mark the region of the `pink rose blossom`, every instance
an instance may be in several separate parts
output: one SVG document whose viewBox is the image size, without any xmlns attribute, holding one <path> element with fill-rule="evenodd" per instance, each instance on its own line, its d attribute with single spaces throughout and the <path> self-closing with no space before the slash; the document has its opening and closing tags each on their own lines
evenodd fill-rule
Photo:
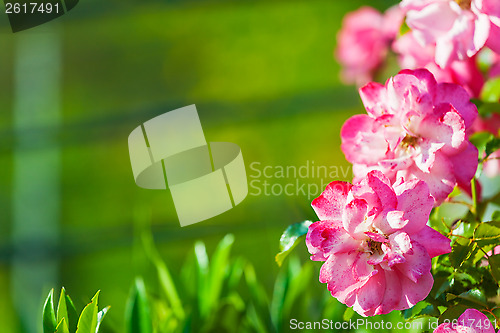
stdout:
<svg viewBox="0 0 500 333">
<path fill-rule="evenodd" d="M 338 35 L 338 45 L 335 53 L 338 61 L 343 67 L 341 75 L 343 79 L 346 83 L 355 83 L 358 85 L 362 85 L 370 81 L 373 77 L 374 72 L 383 64 L 390 45 L 398 32 L 402 22 L 404 14 L 397 5 L 383 14 L 370 7 L 363 7 L 358 10 L 346 15 L 343 21 L 341 30 Z"/>
<path fill-rule="evenodd" d="M 407 11 L 407 23 L 415 35 L 416 40 L 422 45 L 435 44 L 435 61 L 441 68 L 447 68 L 454 60 L 464 60 L 475 55 L 485 44 L 496 51 L 500 51 L 500 6 L 497 0 L 403 0 L 399 6 Z"/>
<path fill-rule="evenodd" d="M 456 323 L 453 320 L 452 323 L 444 323 L 438 326 L 434 331 L 434 333 L 496 333 L 493 325 L 486 315 L 475 309 L 467 309 L 458 319 Z"/>
<path fill-rule="evenodd" d="M 444 82 L 455 83 L 464 87 L 472 97 L 478 97 L 484 84 L 484 79 L 480 70 L 479 70 L 475 56 L 462 61 L 453 61 L 448 67 L 444 69 L 440 67 L 434 62 L 435 44 L 430 44 L 424 47 L 418 44 L 412 32 L 408 32 L 396 40 L 392 45 L 393 51 L 397 53 L 400 67 L 409 69 L 424 68 L 428 69 L 434 76 L 439 83 Z"/>
<path fill-rule="evenodd" d="M 355 180 L 362 178 L 371 170 L 380 170 L 393 182 L 402 177 L 407 180 L 420 179 L 427 183 L 436 205 L 444 201 L 457 184 L 466 190 L 470 190 L 470 182 L 476 171 L 478 163 L 478 151 L 468 140 L 466 132 L 471 126 L 477 115 L 477 107 L 469 101 L 469 94 L 459 85 L 448 83 L 437 84 L 432 74 L 423 68 L 416 70 L 404 70 L 386 82 L 385 86 L 377 83 L 370 83 L 360 89 L 360 95 L 368 114 L 354 116 L 347 120 L 341 130 L 342 143 L 341 147 L 348 161 L 352 163 Z"/>
<path fill-rule="evenodd" d="M 388 179 L 380 171 L 372 171 L 357 184 L 336 181 L 329 184 L 321 195 L 312 202 L 312 206 L 320 220 L 310 225 L 306 238 L 306 243 L 312 260 L 325 262 L 321 267 L 319 281 L 326 284 L 333 297 L 350 307 L 363 316 L 369 316 L 388 313 L 394 310 L 408 309 L 426 297 L 429 293 L 433 284 L 433 278 L 431 274 L 431 258 L 451 251 L 450 240 L 426 224 L 434 202 L 424 181 L 417 180 L 399 181 L 393 187 Z"/>
</svg>

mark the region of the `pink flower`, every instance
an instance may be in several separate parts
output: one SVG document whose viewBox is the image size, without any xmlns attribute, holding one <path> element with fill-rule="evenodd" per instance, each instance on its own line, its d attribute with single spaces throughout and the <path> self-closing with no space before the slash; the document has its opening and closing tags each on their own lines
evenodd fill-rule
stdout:
<svg viewBox="0 0 500 333">
<path fill-rule="evenodd" d="M 438 326 L 434 331 L 434 333 L 495 333 L 494 327 L 486 315 L 475 309 L 466 309 L 456 322 L 452 321 L 452 323 L 444 323 Z"/>
<path fill-rule="evenodd" d="M 462 61 L 452 61 L 448 67 L 444 69 L 440 67 L 434 62 L 435 44 L 430 44 L 424 47 L 417 42 L 412 32 L 408 32 L 396 40 L 392 45 L 393 51 L 397 53 L 400 67 L 409 69 L 424 68 L 428 69 L 435 77 L 438 82 L 446 82 L 459 84 L 465 88 L 472 97 L 478 97 L 484 84 L 484 79 L 478 67 L 475 56 Z"/>
<path fill-rule="evenodd" d="M 385 86 L 377 83 L 370 83 L 360 89 L 360 95 L 368 114 L 354 116 L 347 120 L 341 130 L 342 143 L 341 147 L 348 161 L 352 163 L 355 180 L 363 177 L 371 170 L 381 170 L 393 183 L 402 176 L 405 180 L 416 179 L 424 180 L 428 185 L 437 205 L 446 199 L 456 184 L 467 190 L 470 190 L 470 182 L 476 171 L 478 163 L 478 151 L 468 140 L 466 132 L 471 126 L 477 115 L 477 107 L 469 101 L 469 94 L 459 85 L 448 83 L 437 84 L 432 74 L 423 68 L 415 70 L 404 70 L 386 82 Z"/>
<path fill-rule="evenodd" d="M 430 291 L 433 283 L 431 272 L 431 258 L 451 251 L 450 240 L 426 224 L 433 205 L 426 183 L 418 180 L 400 181 L 393 186 L 383 174 L 377 171 L 372 171 L 357 184 L 336 181 L 329 184 L 323 193 L 311 203 L 320 221 L 310 225 L 306 238 L 306 243 L 312 260 L 325 261 L 321 268 L 319 280 L 327 285 L 331 295 L 363 316 L 369 316 L 388 313 L 394 310 L 408 309 L 426 297 Z"/>
<path fill-rule="evenodd" d="M 404 16 L 399 7 L 395 6 L 387 11 L 384 15 L 370 7 L 363 7 L 358 10 L 346 15 L 343 21 L 342 27 L 338 35 L 338 45 L 335 53 L 338 61 L 343 67 L 341 75 L 343 79 L 346 83 L 355 83 L 358 85 L 362 85 L 371 80 L 375 71 L 383 64 L 390 45 L 398 32 Z"/>
<path fill-rule="evenodd" d="M 485 44 L 496 51 L 500 51 L 500 17 L 500 6 L 497 0 L 403 0 L 400 5 L 403 9 L 407 10 L 407 23 L 415 35 L 416 40 L 422 45 L 435 44 L 435 61 L 441 68 L 447 68 L 454 60 L 464 60 L 475 55 Z"/>
</svg>

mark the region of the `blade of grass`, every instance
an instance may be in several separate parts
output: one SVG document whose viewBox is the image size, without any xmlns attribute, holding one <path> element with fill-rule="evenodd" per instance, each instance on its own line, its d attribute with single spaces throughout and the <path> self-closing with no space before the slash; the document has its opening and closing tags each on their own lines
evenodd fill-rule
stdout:
<svg viewBox="0 0 500 333">
<path fill-rule="evenodd" d="M 238 257 L 231 266 L 230 269 L 231 271 L 229 275 L 228 282 L 228 288 L 229 290 L 233 290 L 237 288 L 240 282 L 243 275 L 244 269 L 246 263 L 244 259 L 240 257 Z"/>
<path fill-rule="evenodd" d="M 245 279 L 250 295 L 251 302 L 254 308 L 256 315 L 265 326 L 266 328 L 265 332 L 275 332 L 275 328 L 274 328 L 270 314 L 269 301 L 267 297 L 266 293 L 263 287 L 257 280 L 254 268 L 249 262 L 245 267 L 244 271 Z"/>
<path fill-rule="evenodd" d="M 75 307 L 73 302 L 69 295 L 65 293 L 65 299 L 67 314 L 68 316 L 66 322 L 71 333 L 76 332 L 77 328 L 78 318 L 78 314 Z"/>
<path fill-rule="evenodd" d="M 202 241 L 196 241 L 194 249 L 197 267 L 197 283 L 199 311 L 202 318 L 207 318 L 210 305 L 210 301 L 211 301 L 208 297 L 208 291 L 209 283 L 208 285 L 209 269 L 209 261 L 205 245 Z"/>
<path fill-rule="evenodd" d="M 138 277 L 136 279 L 129 298 L 128 303 L 127 310 L 128 332 L 131 333 L 152 333 L 153 331 L 150 307 L 143 279 Z"/>
<path fill-rule="evenodd" d="M 160 286 L 171 306 L 177 318 L 180 320 L 184 319 L 185 313 L 175 285 L 172 278 L 170 273 L 166 265 L 161 258 L 155 246 L 151 233 L 144 231 L 141 238 L 146 252 L 148 256 L 154 265 L 157 271 L 158 277 L 160 282 Z"/>
<path fill-rule="evenodd" d="M 55 333 L 69 333 L 68 325 L 67 324 L 66 319 L 67 318 L 63 317 L 57 326 L 55 330 Z"/>
<path fill-rule="evenodd" d="M 229 257 L 232 246 L 234 242 L 234 237 L 232 234 L 228 234 L 220 241 L 212 257 L 212 260 L 210 264 L 209 277 L 209 284 L 207 290 L 207 301 L 209 302 L 210 310 L 214 309 L 218 304 L 225 278 L 229 272 Z"/>
<path fill-rule="evenodd" d="M 301 297 L 306 291 L 310 283 L 313 274 L 312 265 L 305 265 L 301 266 L 299 259 L 295 256 L 294 256 L 289 259 L 289 285 L 285 297 L 283 307 L 283 312 L 282 314 L 283 318 L 290 318 L 291 311 L 293 306 L 299 302 L 299 297 L 302 301 L 305 297 Z"/>
<path fill-rule="evenodd" d="M 60 295 L 59 300 L 57 311 L 57 322 L 60 324 L 64 317 L 66 320 L 65 322 L 67 327 L 68 319 L 68 315 L 66 301 L 66 294 L 65 289 L 66 288 L 62 287 Z"/>
<path fill-rule="evenodd" d="M 96 333 L 100 332 L 99 331 L 99 329 L 102 322 L 110 308 L 110 306 L 108 306 L 99 311 L 98 314 L 97 322 Z"/>
<path fill-rule="evenodd" d="M 271 303 L 270 311 L 271 313 L 271 318 L 276 331 L 281 332 L 281 328 L 283 313 L 283 309 L 286 295 L 288 287 L 290 280 L 289 270 L 282 268 L 279 272 L 275 282 L 274 287 Z"/>
<path fill-rule="evenodd" d="M 43 310 L 43 332 L 46 333 L 53 333 L 55 330 L 57 324 L 54 310 L 53 297 L 54 289 L 51 289 L 46 299 Z"/>
</svg>

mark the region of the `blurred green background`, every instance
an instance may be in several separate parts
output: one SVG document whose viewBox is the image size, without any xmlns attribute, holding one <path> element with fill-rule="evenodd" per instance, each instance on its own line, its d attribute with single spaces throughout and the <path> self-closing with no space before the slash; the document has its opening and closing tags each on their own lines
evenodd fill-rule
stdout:
<svg viewBox="0 0 500 333">
<path fill-rule="evenodd" d="M 338 79 L 339 67 L 333 58 L 336 34 L 346 13 L 367 4 L 384 10 L 396 1 L 338 1 L 334 0 L 282 1 L 84 1 L 57 21 L 15 34 L 11 32 L 4 14 L 0 17 L 0 157 L 0 319 L 3 332 L 33 332 L 39 328 L 42 301 L 50 289 L 65 286 L 80 309 L 97 290 L 101 289 L 100 306 L 112 305 L 103 329 L 107 332 L 124 332 L 124 315 L 126 300 L 136 275 L 146 273 L 137 257 L 135 224 L 146 211 L 157 247 L 175 279 L 195 240 L 205 241 L 209 255 L 227 232 L 235 235 L 233 255 L 245 257 L 255 268 L 257 277 L 270 295 L 279 269 L 274 260 L 281 233 L 291 223 L 315 218 L 307 195 L 248 196 L 240 205 L 221 215 L 188 227 L 180 228 L 169 191 L 143 190 L 134 184 L 128 153 L 127 136 L 136 126 L 155 116 L 182 106 L 196 104 L 207 140 L 233 142 L 241 146 L 249 180 L 255 174 L 249 167 L 253 161 L 263 166 L 299 167 L 311 163 L 324 166 L 349 167 L 340 150 L 340 127 L 348 117 L 363 110 L 356 89 L 342 84 Z M 317 281 L 320 263 L 316 263 L 309 287 L 321 295 L 329 292 Z M 309 177 L 299 181 L 318 185 L 331 179 Z M 305 247 L 302 243 L 296 251 L 302 262 L 308 261 Z M 296 180 L 273 178 L 267 182 L 285 184 Z M 22 304 L 33 304 L 38 311 L 28 308 L 23 313 Z M 341 320 L 344 307 L 338 307 L 337 319 Z M 346 177 L 339 175 L 339 179 L 351 180 L 351 173 Z"/>
</svg>

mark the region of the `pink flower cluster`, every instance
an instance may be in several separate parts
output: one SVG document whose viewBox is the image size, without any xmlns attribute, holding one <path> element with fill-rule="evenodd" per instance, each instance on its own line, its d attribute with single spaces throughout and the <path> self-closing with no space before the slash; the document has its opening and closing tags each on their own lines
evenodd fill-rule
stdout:
<svg viewBox="0 0 500 333">
<path fill-rule="evenodd" d="M 364 84 L 372 79 L 377 70 L 384 62 L 389 50 L 391 44 L 396 37 L 403 18 L 402 13 L 397 6 L 389 9 L 385 15 L 370 7 L 363 7 L 357 11 L 346 15 L 343 21 L 343 29 L 339 32 L 338 39 L 338 46 L 335 54 L 337 59 L 343 66 L 343 70 L 341 74 L 345 82 L 360 85 Z"/>
<path fill-rule="evenodd" d="M 496 52 L 500 52 L 500 3 L 496 0 L 403 0 L 399 6 L 406 11 L 407 23 L 412 30 L 417 41 L 424 46 L 431 45 L 435 46 L 435 61 L 442 69 L 447 67 L 455 60 L 465 60 L 473 56 L 486 45 Z"/>
<path fill-rule="evenodd" d="M 306 242 L 312 260 L 325 261 L 320 271 L 320 281 L 327 284 L 332 295 L 365 317 L 409 308 L 425 298 L 432 288 L 431 258 L 451 251 L 450 240 L 427 225 L 431 209 L 445 200 L 457 184 L 468 190 L 478 165 L 478 151 L 469 141 L 467 136 L 477 116 L 477 108 L 470 102 L 468 93 L 458 85 L 450 83 L 438 83 L 428 69 L 404 70 L 387 81 L 385 85 L 370 83 L 359 90 L 368 114 L 354 116 L 347 120 L 341 131 L 342 149 L 348 161 L 353 162 L 354 185 L 343 182 L 332 182 L 321 195 L 311 203 L 320 220 L 309 227 Z"/>
<path fill-rule="evenodd" d="M 469 140 L 470 133 L 487 129 L 497 135 L 500 127 L 500 118 L 485 122 L 477 119 L 477 108 L 469 99 L 479 95 L 486 79 L 500 73 L 500 0 L 403 0 L 399 6 L 391 8 L 383 14 L 366 6 L 346 16 L 339 34 L 336 55 L 343 68 L 343 79 L 362 85 L 360 95 L 367 113 L 350 117 L 341 129 L 341 148 L 347 160 L 353 164 L 354 184 L 334 181 L 311 203 L 319 219 L 309 227 L 306 242 L 312 260 L 323 261 L 319 281 L 326 284 L 332 296 L 364 316 L 371 316 L 409 308 L 427 297 L 432 287 L 431 258 L 451 251 L 449 239 L 427 225 L 430 211 L 445 201 L 457 185 L 468 193 L 478 167 L 478 150 Z M 395 53 L 403 70 L 383 84 L 370 82 L 386 61 L 389 52 Z M 483 330 L 464 324 L 453 326 L 442 324 L 434 332 L 494 332 L 494 328 Z M 472 318 L 483 320 L 487 317 L 475 310 L 467 310 L 458 321 Z M 488 62 L 490 67 L 486 76 L 478 67 L 479 58 Z M 404 20 L 410 30 L 402 33 L 400 29 Z M 496 161 L 484 168 L 500 168 Z"/>
<path fill-rule="evenodd" d="M 398 57 L 400 67 L 409 69 L 426 68 L 431 71 L 439 82 L 447 82 L 460 84 L 474 97 L 478 97 L 485 80 L 485 78 L 479 69 L 477 54 L 484 49 L 492 50 L 493 55 L 484 58 L 489 58 L 490 72 L 486 78 L 497 76 L 500 72 L 497 59 L 500 52 L 500 3 L 496 0 L 403 0 L 399 6 L 390 8 L 384 15 L 372 8 L 364 7 L 347 15 L 338 36 L 338 42 L 336 51 L 337 57 L 343 68 L 342 76 L 347 83 L 355 82 L 360 86 L 372 80 L 385 61 L 389 52 L 395 53 Z M 399 32 L 404 20 L 411 31 Z"/>
<path fill-rule="evenodd" d="M 444 201 L 451 192 L 456 184 L 467 190 L 478 166 L 478 151 L 468 140 L 466 133 L 471 127 L 477 115 L 477 108 L 470 102 L 468 93 L 459 85 L 447 83 L 437 83 L 432 74 L 423 68 L 416 70 L 403 70 L 384 84 L 370 83 L 360 89 L 361 97 L 367 111 L 367 115 L 356 115 L 347 120 L 341 131 L 342 149 L 348 161 L 352 163 L 355 181 L 363 177 L 371 170 L 381 170 L 393 183 L 399 178 L 425 180 L 437 205 Z"/>
<path fill-rule="evenodd" d="M 425 183 L 419 180 L 399 181 L 395 185 L 379 171 L 371 171 L 367 176 L 354 185 L 344 182 L 331 182 L 321 195 L 311 203 L 320 220 L 310 226 L 306 238 L 306 243 L 312 260 L 325 261 L 320 271 L 320 281 L 327 284 L 332 296 L 364 316 L 369 316 L 388 313 L 394 310 L 408 309 L 426 297 L 430 291 L 433 283 L 431 272 L 431 258 L 451 251 L 450 240 L 426 224 L 434 202 Z"/>
</svg>

